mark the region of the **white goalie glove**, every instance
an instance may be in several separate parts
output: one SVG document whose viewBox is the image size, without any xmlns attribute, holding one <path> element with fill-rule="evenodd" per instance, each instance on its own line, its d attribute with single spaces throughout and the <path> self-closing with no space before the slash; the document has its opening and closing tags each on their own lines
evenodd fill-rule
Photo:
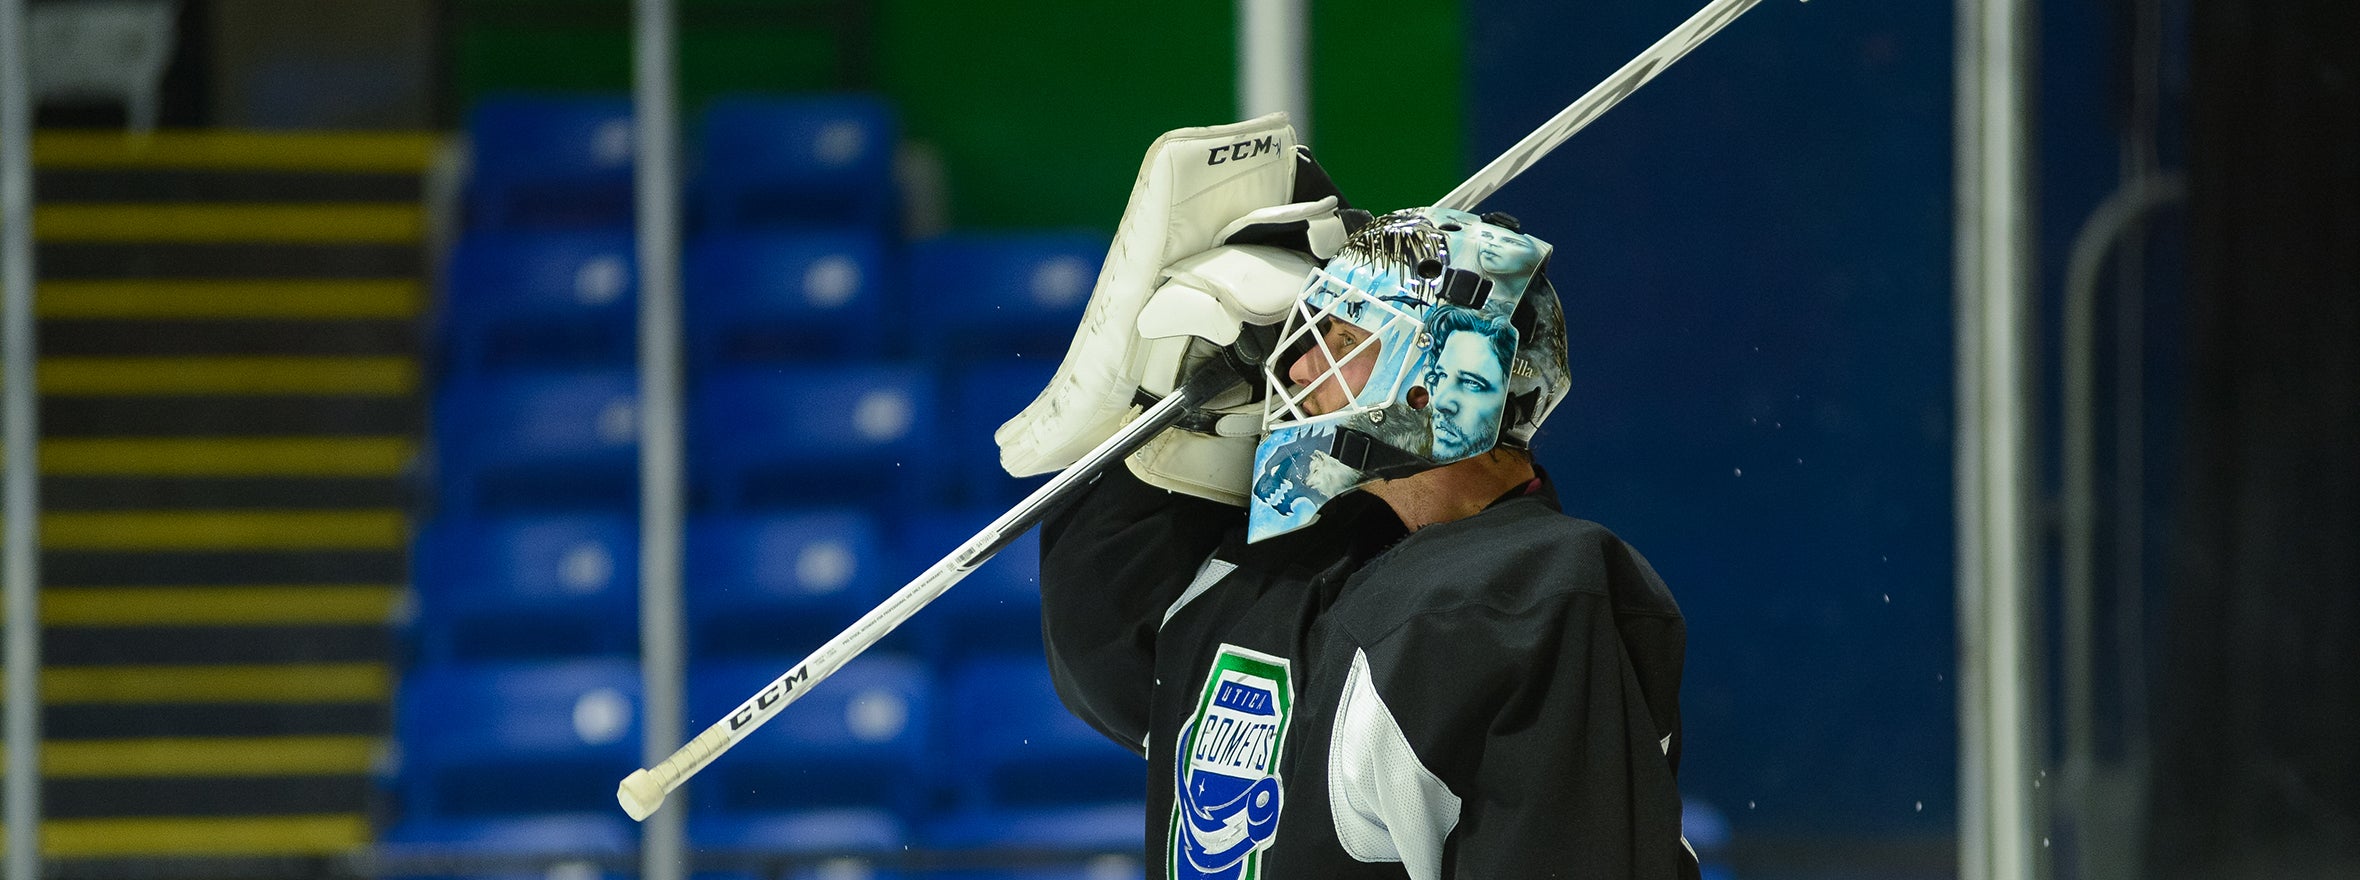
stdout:
<svg viewBox="0 0 2360 880">
<path fill-rule="evenodd" d="M 1332 186 L 1299 149 L 1282 113 L 1239 123 L 1169 132 L 1150 146 L 1076 336 L 1049 385 L 1029 406 L 995 432 L 1003 467 L 1017 477 L 1063 469 L 1137 415 L 1142 395 L 1160 398 L 1238 337 L 1241 326 L 1275 324 L 1284 318 L 1307 272 L 1336 251 L 1347 233 Z M 1251 383 L 1186 423 L 1189 430 L 1168 430 L 1126 460 L 1133 473 L 1154 486 L 1240 506 L 1246 501 L 1259 412 L 1248 405 Z"/>
<path fill-rule="evenodd" d="M 1321 262 L 1295 250 L 1263 245 L 1225 245 L 1178 261 L 1137 318 L 1138 333 L 1148 344 L 1148 359 L 1138 388 L 1156 398 L 1171 393 L 1187 377 L 1225 355 L 1222 348 L 1235 342 L 1244 325 L 1274 325 L 1285 318 L 1305 275 Z M 1154 486 L 1244 507 L 1250 485 L 1253 452 L 1261 437 L 1261 407 L 1255 401 L 1256 384 L 1249 382 L 1207 405 L 1197 418 L 1158 435 L 1126 460 L 1133 473 Z"/>
</svg>

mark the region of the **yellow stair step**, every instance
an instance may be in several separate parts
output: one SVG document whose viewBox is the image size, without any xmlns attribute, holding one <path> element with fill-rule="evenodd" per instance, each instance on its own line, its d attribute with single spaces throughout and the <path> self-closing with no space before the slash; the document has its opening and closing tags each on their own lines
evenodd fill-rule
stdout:
<svg viewBox="0 0 2360 880">
<path fill-rule="evenodd" d="M 393 550 L 407 546 L 407 512 L 400 509 L 360 509 L 356 510 L 212 510 L 48 512 L 42 515 L 40 543 L 44 549 L 115 551 L 234 550 Z"/>
<path fill-rule="evenodd" d="M 38 283 L 34 311 L 43 319 L 325 319 L 414 318 L 424 311 L 425 294 L 422 282 L 409 279 L 375 280 L 140 280 L 49 280 Z"/>
<path fill-rule="evenodd" d="M 353 851 L 368 844 L 371 831 L 366 817 L 358 813 L 279 816 L 99 818 L 49 820 L 42 823 L 42 855 L 51 857 L 332 855 Z"/>
<path fill-rule="evenodd" d="M 377 738 L 356 736 L 278 736 L 270 737 L 181 737 L 113 740 L 64 740 L 44 742 L 40 753 L 43 776 L 53 778 L 192 777 L 357 775 L 369 772 L 381 743 Z M 0 771 L 5 771 L 5 756 L 0 754 Z"/>
<path fill-rule="evenodd" d="M 192 356 L 188 357 L 54 357 L 40 359 L 36 383 L 43 394 L 100 396 L 182 394 L 283 394 L 408 395 L 419 389 L 421 367 L 415 358 L 376 356 Z"/>
<path fill-rule="evenodd" d="M 424 230 L 423 207 L 414 203 L 272 204 L 226 204 L 153 203 L 149 204 L 54 204 L 35 207 L 34 234 L 41 242 L 97 242 L 120 243 L 155 242 L 198 243 L 262 242 L 301 244 L 314 243 L 413 243 L 422 241 Z"/>
<path fill-rule="evenodd" d="M 71 476 L 237 477 L 252 476 L 335 476 L 339 477 L 398 476 L 417 453 L 420 442 L 408 436 L 365 436 L 361 437 L 132 437 L 56 438 L 43 441 L 39 452 L 44 475 Z"/>
<path fill-rule="evenodd" d="M 432 163 L 443 138 L 431 132 L 340 133 L 210 130 L 206 131 L 162 131 L 143 136 L 114 132 L 84 131 L 43 131 L 33 136 L 33 165 L 47 169 L 87 169 L 118 168 L 408 173 L 422 172 Z"/>
<path fill-rule="evenodd" d="M 402 599 L 403 588 L 391 585 L 287 585 L 281 586 L 91 587 L 48 587 L 40 593 L 41 617 L 46 625 L 61 627 L 181 626 L 382 624 L 392 620 Z"/>
<path fill-rule="evenodd" d="M 371 702 L 389 699 L 392 692 L 392 672 L 384 663 L 321 663 L 309 664 L 158 666 L 137 665 L 50 667 L 42 670 L 42 697 L 45 704 L 192 703 L 304 703 Z"/>
</svg>

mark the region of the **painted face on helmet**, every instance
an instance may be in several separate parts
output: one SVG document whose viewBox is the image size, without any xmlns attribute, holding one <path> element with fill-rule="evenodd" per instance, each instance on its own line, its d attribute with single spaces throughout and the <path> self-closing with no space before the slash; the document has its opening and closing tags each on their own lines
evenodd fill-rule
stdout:
<svg viewBox="0 0 2360 880">
<path fill-rule="evenodd" d="M 1474 231 L 1473 236 L 1478 243 L 1478 264 L 1485 273 L 1497 276 L 1513 276 L 1528 272 L 1536 267 L 1541 255 L 1541 249 L 1537 241 L 1520 233 L 1488 225 Z"/>
<path fill-rule="evenodd" d="M 1258 540 L 1308 526 L 1328 500 L 1377 480 L 1401 477 L 1487 452 L 1512 429 L 1518 400 L 1517 378 L 1520 335 L 1514 318 L 1550 247 L 1504 223 L 1489 223 L 1467 212 L 1429 208 L 1387 214 L 1354 233 L 1337 256 L 1309 274 L 1280 335 L 1279 351 L 1266 366 L 1265 438 L 1256 451 L 1254 484 L 1249 507 L 1249 540 Z M 1560 339 L 1553 351 L 1562 370 L 1561 317 L 1553 326 Z"/>
<path fill-rule="evenodd" d="M 1438 316 L 1429 333 L 1438 341 L 1432 367 L 1427 376 L 1433 422 L 1433 456 L 1438 462 L 1462 459 L 1487 449 L 1496 440 L 1507 401 L 1508 373 L 1515 343 L 1515 330 L 1505 321 L 1491 321 L 1470 310 L 1453 309 Z"/>
</svg>

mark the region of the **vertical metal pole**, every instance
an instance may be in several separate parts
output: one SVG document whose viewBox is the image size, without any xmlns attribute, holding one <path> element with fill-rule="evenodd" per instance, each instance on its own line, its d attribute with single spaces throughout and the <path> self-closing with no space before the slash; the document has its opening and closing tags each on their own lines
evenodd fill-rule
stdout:
<svg viewBox="0 0 2360 880">
<path fill-rule="evenodd" d="M 1957 11 L 1956 125 L 1957 165 L 1957 443 L 1961 877 L 1970 880 L 2031 880 L 2041 856 L 2034 832 L 2034 682 L 2028 630 L 2033 565 L 2030 554 L 2030 399 L 2027 393 L 2030 301 L 2030 193 L 2027 137 L 2031 55 L 2025 41 L 2029 0 L 1959 0 Z"/>
<path fill-rule="evenodd" d="M 2118 674 L 2110 689 L 2120 696 L 2123 733 L 2120 753 L 2108 760 L 2097 737 L 2100 684 L 2096 610 L 2098 542 L 2097 313 L 2098 287 L 2111 250 L 2121 245 L 2123 263 L 2136 258 L 2127 245 L 2142 234 L 2141 218 L 2159 206 L 2185 197 L 2185 184 L 2179 175 L 2133 175 L 2091 214 L 2074 240 L 2067 266 L 2061 340 L 2063 376 L 2060 419 L 2062 496 L 2059 544 L 2064 629 L 2061 634 L 2065 792 L 2072 800 L 2077 880 L 2110 880 L 2135 876 L 2139 866 L 2138 815 L 2145 763 L 2143 745 L 2144 709 L 2132 690 L 2144 687 L 2137 637 L 2119 630 L 2136 628 L 2138 578 L 2135 568 L 2118 573 L 2114 593 L 2118 607 L 2117 641 L 2110 653 Z M 2118 500 L 2112 509 L 2119 519 L 2140 523 L 2139 507 Z M 2129 432 L 2128 445 L 2138 445 L 2136 423 L 2117 422 L 2117 433 Z M 2115 299 L 2120 306 L 2143 294 L 2143 289 L 2122 288 Z M 2138 348 L 2126 339 L 2116 347 L 2116 357 L 2129 357 Z M 2117 381 L 2136 383 L 2135 370 Z M 2136 556 L 2124 557 L 2123 566 L 2136 566 Z M 2117 496 L 2138 497 L 2135 489 Z"/>
<path fill-rule="evenodd" d="M 1 818 L 6 822 L 6 880 L 36 880 L 40 877 L 41 765 L 40 623 L 38 589 L 38 439 L 35 335 L 33 310 L 32 189 L 30 170 L 30 105 L 24 0 L 0 0 L 0 288 L 4 288 L 4 314 L 0 319 L 4 379 L 0 379 L 0 421 L 4 421 L 5 486 L 0 491 L 0 505 L 4 505 L 4 573 L 0 573 L 5 609 L 5 720 L 7 772 Z"/>
<path fill-rule="evenodd" d="M 682 633 L 681 590 L 683 516 L 679 280 L 680 232 L 675 16 L 672 0 L 636 0 L 635 73 L 637 254 L 640 304 L 638 348 L 641 400 L 641 644 L 644 688 L 643 751 L 648 766 L 662 760 L 683 740 L 685 669 Z M 641 876 L 647 880 L 679 880 L 685 872 L 684 810 L 678 803 L 643 822 Z"/>
<path fill-rule="evenodd" d="M 2145 664 L 2145 438 L 2144 328 L 2148 231 L 2143 212 L 2124 239 L 2125 251 L 2117 286 L 2116 471 L 2115 618 L 2116 684 L 2123 722 L 2123 768 L 2142 784 L 2147 752 L 2147 682 Z M 2135 191 L 2164 198 L 2184 197 L 2184 179 L 2160 172 L 2159 161 L 2164 6 L 2160 0 L 2133 3 L 2131 119 L 2125 137 L 2124 176 Z"/>
<path fill-rule="evenodd" d="M 1300 143 L 1311 143 L 1306 53 L 1306 0 L 1237 0 L 1237 102 L 1241 119 L 1278 111 L 1287 111 Z"/>
</svg>

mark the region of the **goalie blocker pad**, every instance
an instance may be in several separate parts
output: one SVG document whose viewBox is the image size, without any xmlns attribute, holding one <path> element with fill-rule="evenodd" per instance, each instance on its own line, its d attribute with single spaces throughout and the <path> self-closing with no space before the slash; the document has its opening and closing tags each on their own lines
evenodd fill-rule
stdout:
<svg viewBox="0 0 2360 880">
<path fill-rule="evenodd" d="M 1137 329 L 1140 314 L 1174 262 L 1217 246 L 1232 224 L 1257 211 L 1294 202 L 1298 157 L 1296 136 L 1282 113 L 1226 125 L 1179 129 L 1159 137 L 1149 148 L 1075 336 L 1051 381 L 1033 402 L 994 433 L 1003 466 L 1011 475 L 1024 476 L 1064 469 L 1136 415 L 1135 397 L 1151 361 L 1179 364 L 1190 337 L 1148 340 Z"/>
<path fill-rule="evenodd" d="M 1222 349 L 1236 342 L 1244 325 L 1275 325 L 1290 313 L 1303 278 L 1321 262 L 1292 249 L 1260 245 L 1225 245 L 1181 260 L 1167 268 L 1167 277 L 1138 318 L 1139 335 L 1151 341 L 1139 391 L 1142 398 L 1158 399 L 1173 392 L 1181 382 L 1211 361 L 1228 357 Z M 1208 403 L 1175 430 L 1165 430 L 1125 460 L 1132 473 L 1152 486 L 1243 507 L 1251 484 L 1253 451 L 1261 437 L 1260 408 L 1253 393 L 1256 384 L 1250 381 Z M 1328 216 L 1333 218 L 1333 198 L 1314 203 L 1328 205 Z"/>
</svg>

